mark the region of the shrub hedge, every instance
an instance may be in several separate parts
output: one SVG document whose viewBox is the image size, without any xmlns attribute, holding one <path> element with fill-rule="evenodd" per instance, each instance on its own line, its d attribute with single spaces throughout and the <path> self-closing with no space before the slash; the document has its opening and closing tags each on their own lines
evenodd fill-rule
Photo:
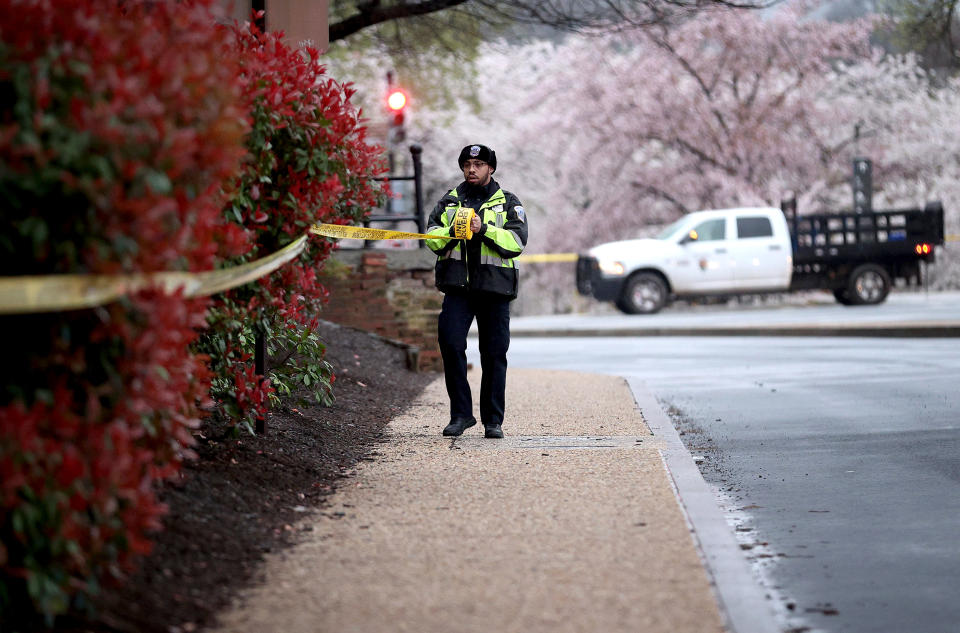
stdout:
<svg viewBox="0 0 960 633">
<path fill-rule="evenodd" d="M 369 178 L 383 172 L 377 149 L 366 144 L 360 118 L 349 102 L 350 90 L 325 76 L 316 51 L 297 52 L 283 45 L 278 36 L 244 26 L 216 27 L 209 0 L 142 2 L 105 0 L 0 0 L 0 259 L 0 275 L 208 270 L 258 258 L 295 239 L 314 221 L 346 222 L 361 217 L 382 194 Z M 267 407 L 271 387 L 251 375 L 252 327 L 265 327 L 277 343 L 300 351 L 295 369 L 277 368 L 272 377 L 276 387 L 321 382 L 321 397 L 332 378 L 322 362 L 322 349 L 308 325 L 325 293 L 314 275 L 331 246 L 316 239 L 299 259 L 263 281 L 213 298 L 191 300 L 150 290 L 92 310 L 0 317 L 7 340 L 0 394 L 0 620 L 9 625 L 83 606 L 102 583 L 119 579 L 150 546 L 149 531 L 157 529 L 163 509 L 155 497 L 156 481 L 176 475 L 201 417 L 215 406 L 211 392 L 242 425 Z"/>
</svg>

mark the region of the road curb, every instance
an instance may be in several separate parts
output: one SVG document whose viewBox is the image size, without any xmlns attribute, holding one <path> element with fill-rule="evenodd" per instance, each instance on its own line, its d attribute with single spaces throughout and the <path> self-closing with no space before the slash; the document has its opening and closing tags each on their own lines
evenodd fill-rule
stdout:
<svg viewBox="0 0 960 633">
<path fill-rule="evenodd" d="M 757 327 L 656 327 L 589 329 L 564 328 L 558 329 L 511 329 L 511 337 L 630 337 L 653 336 L 785 336 L 808 337 L 879 337 L 902 338 L 960 338 L 960 323 L 932 324 L 881 324 L 872 326 L 812 325 Z M 475 336 L 476 332 L 471 332 L 471 336 Z"/>
<path fill-rule="evenodd" d="M 662 439 L 667 447 L 660 452 L 674 485 L 675 494 L 686 518 L 699 553 L 710 578 L 719 606 L 727 627 L 732 633 L 779 633 L 782 629 L 778 624 L 770 601 L 754 575 L 719 507 L 713 494 L 669 419 L 645 384 L 636 378 L 626 378 L 643 418 L 654 435 Z"/>
</svg>

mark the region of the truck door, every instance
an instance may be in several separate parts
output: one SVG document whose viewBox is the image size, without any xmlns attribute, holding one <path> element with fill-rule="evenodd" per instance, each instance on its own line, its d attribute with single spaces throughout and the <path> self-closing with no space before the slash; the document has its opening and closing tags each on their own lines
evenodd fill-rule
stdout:
<svg viewBox="0 0 960 633">
<path fill-rule="evenodd" d="M 738 290 L 765 290 L 784 289 L 789 286 L 792 263 L 792 255 L 787 237 L 775 235 L 775 229 L 769 217 L 761 214 L 738 214 L 736 218 L 736 239 L 731 241 L 730 250 L 735 263 L 735 285 Z"/>
<path fill-rule="evenodd" d="M 679 293 L 716 292 L 731 291 L 734 287 L 734 271 L 729 249 L 731 240 L 726 239 L 730 232 L 727 227 L 728 217 L 719 217 L 705 220 L 694 226 L 681 241 L 681 253 L 675 266 L 676 273 L 672 279 L 674 291 Z"/>
</svg>

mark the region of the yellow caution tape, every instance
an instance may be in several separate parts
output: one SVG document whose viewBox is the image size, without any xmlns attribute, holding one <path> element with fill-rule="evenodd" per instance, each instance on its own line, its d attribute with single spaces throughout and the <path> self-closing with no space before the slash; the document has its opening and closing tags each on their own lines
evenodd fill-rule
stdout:
<svg viewBox="0 0 960 633">
<path fill-rule="evenodd" d="M 388 230 L 339 225 L 323 224 L 312 225 L 310 231 L 318 235 L 336 238 L 346 238 L 372 240 L 395 239 L 471 239 L 473 233 L 470 229 L 471 220 L 475 214 L 475 210 L 470 208 L 461 208 L 454 217 L 453 222 L 455 237 Z M 578 253 L 548 253 L 544 254 L 523 254 L 517 257 L 518 262 L 533 263 L 576 262 L 578 257 Z"/>
<path fill-rule="evenodd" d="M 158 287 L 169 293 L 182 288 L 185 297 L 209 296 L 247 283 L 272 272 L 299 255 L 304 249 L 307 239 L 305 234 L 285 247 L 263 258 L 227 269 L 196 273 L 184 272 L 166 272 L 119 275 L 82 275 L 78 274 L 35 276 L 21 276 L 0 278 L 0 314 L 15 314 L 60 311 L 87 308 L 111 302 L 125 295 L 152 287 Z"/>
<path fill-rule="evenodd" d="M 542 263 L 565 262 L 576 262 L 578 258 L 578 253 L 544 253 L 542 254 L 523 254 L 517 257 L 518 260 L 526 263 Z"/>
<path fill-rule="evenodd" d="M 59 275 L 0 277 L 0 314 L 17 314 L 61 311 L 88 308 L 114 301 L 125 295 L 155 286 L 169 293 L 181 289 L 185 297 L 209 296 L 250 282 L 274 271 L 299 255 L 306 246 L 307 234 L 279 250 L 260 259 L 230 268 L 197 273 L 185 272 L 164 272 L 118 275 L 89 275 L 75 274 Z M 312 233 L 328 237 L 373 240 L 398 239 L 472 239 L 470 225 L 476 210 L 462 207 L 455 215 L 453 222 L 455 237 L 330 224 L 315 224 L 308 230 Z M 578 254 L 572 253 L 520 255 L 518 260 L 530 263 L 576 261 Z"/>
<path fill-rule="evenodd" d="M 381 229 L 329 224 L 317 224 L 310 227 L 310 232 L 318 235 L 335 238 L 362 239 L 366 240 L 407 239 L 458 239 L 444 235 L 433 235 Z"/>
<path fill-rule="evenodd" d="M 949 234 L 945 236 L 945 241 L 960 241 L 960 235 L 956 234 Z"/>
<path fill-rule="evenodd" d="M 395 239 L 399 240 L 420 239 L 471 239 L 473 234 L 470 228 L 471 221 L 475 214 L 474 208 L 461 208 L 455 215 L 453 220 L 454 236 L 425 234 L 392 230 L 329 224 L 315 224 L 308 230 L 312 233 L 326 237 L 371 240 L 380 240 Z"/>
</svg>

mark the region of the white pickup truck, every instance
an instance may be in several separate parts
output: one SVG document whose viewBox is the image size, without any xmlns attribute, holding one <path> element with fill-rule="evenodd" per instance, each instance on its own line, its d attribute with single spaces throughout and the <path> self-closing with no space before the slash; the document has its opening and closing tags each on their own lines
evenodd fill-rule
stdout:
<svg viewBox="0 0 960 633">
<path fill-rule="evenodd" d="M 943 243 L 943 209 L 939 202 L 917 209 L 798 216 L 789 203 L 783 210 L 773 207 L 738 208 L 692 212 L 673 223 L 654 238 L 619 241 L 597 245 L 579 256 L 577 264 L 577 291 L 603 301 L 613 301 L 618 308 L 627 314 L 649 314 L 657 312 L 672 299 L 738 295 L 813 289 L 830 289 L 838 301 L 849 306 L 883 302 L 896 278 L 920 284 L 920 262 L 934 260 L 934 247 Z"/>
</svg>

